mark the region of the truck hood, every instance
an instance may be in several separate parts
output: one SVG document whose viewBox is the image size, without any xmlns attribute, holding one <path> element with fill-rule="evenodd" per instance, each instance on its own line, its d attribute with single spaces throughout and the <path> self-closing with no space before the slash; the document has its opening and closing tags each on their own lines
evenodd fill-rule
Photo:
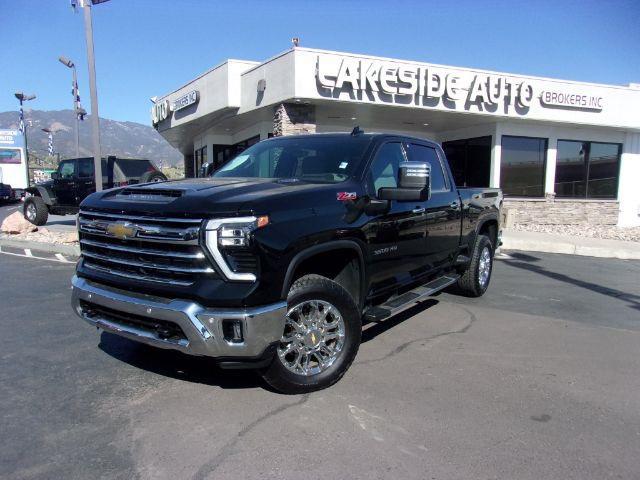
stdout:
<svg viewBox="0 0 640 480">
<path fill-rule="evenodd" d="M 336 193 L 349 190 L 348 185 L 352 182 L 344 182 L 336 184 L 316 184 L 303 182 L 295 179 L 225 178 L 201 178 L 155 183 L 151 183 L 107 190 L 90 195 L 81 203 L 81 208 L 90 208 L 105 209 L 119 213 L 134 212 L 140 214 L 170 216 L 207 217 L 218 215 L 229 216 L 241 214 L 268 214 L 272 209 L 292 211 L 298 209 L 308 209 L 327 204 L 327 200 L 332 199 L 336 204 Z"/>
</svg>

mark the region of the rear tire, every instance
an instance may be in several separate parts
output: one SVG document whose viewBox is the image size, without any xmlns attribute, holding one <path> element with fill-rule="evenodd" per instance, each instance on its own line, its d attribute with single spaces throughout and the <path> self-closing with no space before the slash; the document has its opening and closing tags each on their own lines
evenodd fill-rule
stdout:
<svg viewBox="0 0 640 480">
<path fill-rule="evenodd" d="M 325 277 L 317 275 L 307 275 L 294 282 L 289 292 L 287 300 L 288 305 L 287 320 L 281 341 L 271 364 L 262 373 L 264 380 L 272 387 L 281 393 L 294 394 L 311 392 L 331 386 L 341 378 L 353 362 L 360 345 L 362 325 L 358 309 L 351 295 L 339 284 Z"/>
<path fill-rule="evenodd" d="M 468 268 L 460 278 L 457 285 L 464 295 L 471 297 L 480 297 L 485 293 L 489 285 L 493 268 L 494 249 L 489 238 L 484 235 L 478 235 L 473 249 L 471 261 Z"/>
<path fill-rule="evenodd" d="M 141 176 L 140 181 L 140 183 L 148 183 L 152 182 L 154 183 L 167 181 L 167 178 L 162 172 L 158 171 L 154 171 L 150 172 L 147 172 Z"/>
<path fill-rule="evenodd" d="M 42 198 L 38 196 L 31 196 L 26 199 L 24 203 L 23 212 L 24 218 L 28 220 L 31 223 L 37 226 L 42 226 L 46 224 L 49 212 L 47 206 Z"/>
</svg>

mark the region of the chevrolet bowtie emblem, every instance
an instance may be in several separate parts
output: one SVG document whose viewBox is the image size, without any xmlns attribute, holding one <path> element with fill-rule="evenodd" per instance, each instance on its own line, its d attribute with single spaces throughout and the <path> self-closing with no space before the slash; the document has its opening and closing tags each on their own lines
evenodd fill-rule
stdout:
<svg viewBox="0 0 640 480">
<path fill-rule="evenodd" d="M 106 230 L 108 234 L 120 239 L 134 238 L 137 232 L 137 228 L 129 222 L 116 222 L 108 225 Z"/>
</svg>

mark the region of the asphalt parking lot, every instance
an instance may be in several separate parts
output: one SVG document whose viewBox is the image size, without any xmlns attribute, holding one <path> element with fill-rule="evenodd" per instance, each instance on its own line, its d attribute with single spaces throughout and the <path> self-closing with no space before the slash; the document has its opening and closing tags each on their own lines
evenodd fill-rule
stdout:
<svg viewBox="0 0 640 480">
<path fill-rule="evenodd" d="M 46 227 L 47 228 L 54 231 L 73 231 L 75 228 L 75 215 L 49 215 Z M 0 204 L 0 224 L 8 216 L 17 211 L 22 212 L 23 206 L 23 202 L 4 202 Z"/>
<path fill-rule="evenodd" d="M 515 252 L 497 262 L 489 293 L 479 300 L 444 293 L 395 318 L 366 327 L 357 361 L 337 386 L 305 396 L 283 396 L 267 390 L 256 375 L 249 372 L 220 372 L 209 361 L 146 347 L 93 329 L 71 314 L 69 303 L 72 265 L 0 254 L 2 306 L 0 310 L 0 406 L 1 412 L 0 477 L 22 479 L 238 478 L 377 479 L 640 479 L 640 262 Z"/>
</svg>

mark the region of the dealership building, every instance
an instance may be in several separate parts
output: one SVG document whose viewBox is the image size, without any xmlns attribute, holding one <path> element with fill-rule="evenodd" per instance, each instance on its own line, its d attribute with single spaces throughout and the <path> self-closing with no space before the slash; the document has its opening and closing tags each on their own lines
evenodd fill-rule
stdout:
<svg viewBox="0 0 640 480">
<path fill-rule="evenodd" d="M 152 110 L 152 124 L 166 140 L 184 154 L 186 176 L 196 176 L 203 162 L 220 166 L 246 147 L 274 135 L 351 131 L 356 124 L 366 132 L 393 132 L 434 140 L 442 144 L 459 186 L 503 188 L 506 207 L 514 223 L 640 225 L 640 83 L 623 86 L 596 84 L 513 74 L 297 47 L 262 62 L 228 60 L 156 100 Z"/>
</svg>

